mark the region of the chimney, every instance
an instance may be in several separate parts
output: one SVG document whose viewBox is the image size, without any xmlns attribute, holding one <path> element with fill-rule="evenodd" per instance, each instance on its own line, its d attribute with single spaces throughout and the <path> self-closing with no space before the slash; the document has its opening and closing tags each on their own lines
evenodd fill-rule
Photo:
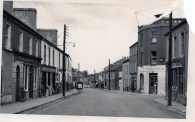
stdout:
<svg viewBox="0 0 195 122">
<path fill-rule="evenodd" d="M 4 1 L 3 4 L 3 9 L 12 15 L 13 13 L 13 1 Z"/>
<path fill-rule="evenodd" d="M 57 46 L 57 33 L 58 33 L 57 29 L 37 29 L 37 32 L 49 41 L 56 46 Z"/>
<path fill-rule="evenodd" d="M 36 25 L 37 27 L 36 23 L 37 25 L 37 12 L 35 8 L 13 8 L 13 15 L 20 20 L 29 26 L 33 29 L 36 30 Z"/>
<path fill-rule="evenodd" d="M 153 16 L 157 17 L 155 18 L 159 18 L 162 14 L 158 14 Z"/>
</svg>

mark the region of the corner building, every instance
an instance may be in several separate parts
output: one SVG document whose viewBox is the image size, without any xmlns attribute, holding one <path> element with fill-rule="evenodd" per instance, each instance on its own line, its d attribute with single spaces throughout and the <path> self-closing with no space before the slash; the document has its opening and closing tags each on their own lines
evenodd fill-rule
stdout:
<svg viewBox="0 0 195 122">
<path fill-rule="evenodd" d="M 169 31 L 169 18 L 161 18 L 163 19 L 157 21 L 150 25 L 138 27 L 138 61 L 137 82 L 137 91 L 141 93 L 152 94 L 161 94 L 165 95 L 165 81 L 166 67 L 165 63 L 166 55 L 166 42 L 166 38 L 164 34 Z M 179 19 L 173 19 L 172 23 L 173 27 L 182 22 L 185 19 L 181 19 L 177 18 Z"/>
</svg>

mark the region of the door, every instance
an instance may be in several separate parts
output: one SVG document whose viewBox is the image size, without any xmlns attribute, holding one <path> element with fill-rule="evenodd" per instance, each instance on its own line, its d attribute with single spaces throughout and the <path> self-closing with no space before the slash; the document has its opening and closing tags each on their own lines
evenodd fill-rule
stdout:
<svg viewBox="0 0 195 122">
<path fill-rule="evenodd" d="M 19 100 L 20 96 L 20 70 L 19 66 L 17 66 L 16 71 L 16 101 L 19 101 L 20 99 Z"/>
<path fill-rule="evenodd" d="M 29 79 L 29 98 L 33 98 L 33 66 L 31 64 L 30 66 Z"/>
<path fill-rule="evenodd" d="M 150 84 L 149 89 L 149 94 L 157 94 L 157 82 L 158 84 L 157 79 L 157 73 L 154 73 L 150 74 L 150 79 L 149 83 L 150 81 L 149 86 Z"/>
</svg>

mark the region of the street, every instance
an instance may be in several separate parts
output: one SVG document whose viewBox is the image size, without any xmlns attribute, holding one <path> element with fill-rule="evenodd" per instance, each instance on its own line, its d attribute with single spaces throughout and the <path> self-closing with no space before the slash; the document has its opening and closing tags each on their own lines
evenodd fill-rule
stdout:
<svg viewBox="0 0 195 122">
<path fill-rule="evenodd" d="M 185 119 L 185 115 L 184 115 L 180 113 L 171 111 L 157 104 L 152 102 L 151 99 L 159 99 L 159 98 L 163 99 L 164 96 L 150 95 L 145 95 L 141 94 L 135 95 L 125 94 L 113 92 L 108 91 L 99 89 L 86 88 L 80 91 L 82 92 L 78 94 L 65 99 L 58 100 L 54 102 L 35 108 L 31 110 L 24 111 L 23 114 L 32 114 L 53 115 L 68 115 L 89 116 L 99 116 L 120 117 L 134 117 L 155 118 L 172 118 Z"/>
</svg>

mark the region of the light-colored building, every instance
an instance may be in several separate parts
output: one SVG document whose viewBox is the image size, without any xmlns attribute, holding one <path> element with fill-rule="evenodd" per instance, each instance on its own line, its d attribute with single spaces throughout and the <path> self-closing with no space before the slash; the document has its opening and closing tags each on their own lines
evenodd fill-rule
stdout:
<svg viewBox="0 0 195 122">
<path fill-rule="evenodd" d="M 130 71 L 129 67 L 130 69 L 129 64 L 129 59 L 127 56 L 127 59 L 122 62 L 122 72 L 123 86 L 123 90 L 125 91 L 129 91 L 131 87 L 130 80 L 130 74 L 129 69 Z"/>
</svg>

